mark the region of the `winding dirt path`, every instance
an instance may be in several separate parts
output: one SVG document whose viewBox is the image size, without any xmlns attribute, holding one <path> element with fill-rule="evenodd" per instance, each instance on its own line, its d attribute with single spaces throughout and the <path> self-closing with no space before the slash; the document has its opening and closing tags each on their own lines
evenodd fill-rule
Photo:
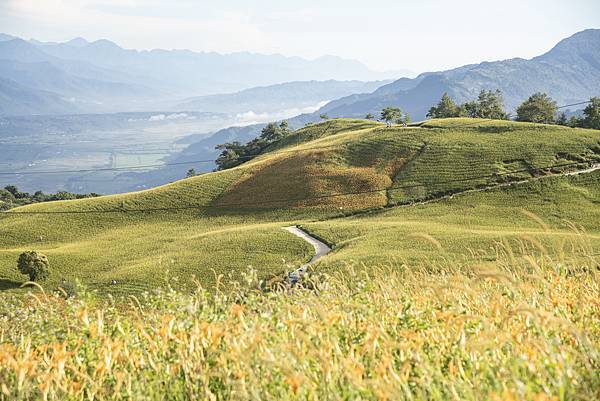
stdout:
<svg viewBox="0 0 600 401">
<path fill-rule="evenodd" d="M 293 285 L 298 282 L 306 272 L 307 268 L 329 253 L 331 249 L 328 245 L 313 237 L 303 230 L 296 226 L 291 226 L 289 227 L 284 227 L 283 229 L 311 244 L 315 250 L 315 254 L 308 263 L 304 264 L 298 269 L 288 274 L 288 278 Z"/>
<path fill-rule="evenodd" d="M 566 176 L 571 176 L 589 173 L 593 172 L 600 169 L 600 164 L 595 164 L 590 167 L 590 168 L 582 170 L 575 171 L 566 173 L 562 174 Z"/>
<path fill-rule="evenodd" d="M 296 226 L 283 227 L 283 229 L 311 244 L 315 250 L 315 254 L 310 261 L 288 275 L 289 281 L 294 284 L 301 280 L 308 267 L 315 263 L 320 259 L 330 253 L 332 249 L 328 245 L 313 237 L 309 234 Z M 405 206 L 413 206 L 416 204 L 427 204 L 467 193 L 486 191 L 501 187 L 524 183 L 552 176 L 574 176 L 589 173 L 600 170 L 600 164 L 593 164 L 587 169 L 564 173 L 554 174 L 546 176 L 514 182 L 500 184 L 486 188 L 472 189 L 460 193 L 448 195 L 442 197 Z"/>
</svg>

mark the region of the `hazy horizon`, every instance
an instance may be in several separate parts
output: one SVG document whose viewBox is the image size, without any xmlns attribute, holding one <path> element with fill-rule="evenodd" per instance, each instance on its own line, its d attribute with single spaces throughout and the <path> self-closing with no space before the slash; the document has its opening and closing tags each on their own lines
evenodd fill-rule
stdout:
<svg viewBox="0 0 600 401">
<path fill-rule="evenodd" d="M 0 3 L 0 23 L 3 32 L 28 39 L 63 42 L 80 36 L 90 41 L 107 39 L 123 47 L 140 50 L 163 49 L 187 49 L 198 52 L 278 54 L 313 59 L 329 55 L 360 61 L 374 71 L 407 70 L 417 73 L 447 69 L 467 64 L 518 57 L 531 58 L 546 52 L 562 39 L 584 29 L 600 27 L 600 4 L 591 0 L 579 0 L 561 4 L 551 4 L 538 0 L 523 3 L 515 0 L 481 6 L 480 2 L 465 0 L 449 3 L 427 0 L 417 4 L 387 0 L 380 0 L 368 5 L 354 1 L 334 0 L 325 5 L 312 0 L 305 1 L 300 5 L 278 3 L 272 0 L 259 1 L 249 5 L 237 0 L 222 4 L 203 5 L 191 0 L 178 1 L 176 5 L 165 0 L 8 0 Z M 373 11 L 387 9 L 387 13 Z"/>
</svg>

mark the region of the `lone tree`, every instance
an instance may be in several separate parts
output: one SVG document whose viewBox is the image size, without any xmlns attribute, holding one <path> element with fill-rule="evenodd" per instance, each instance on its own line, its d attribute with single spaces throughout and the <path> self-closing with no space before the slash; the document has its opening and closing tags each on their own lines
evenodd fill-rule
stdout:
<svg viewBox="0 0 600 401">
<path fill-rule="evenodd" d="M 17 263 L 20 273 L 24 274 L 29 276 L 30 281 L 46 280 L 49 275 L 49 265 L 48 258 L 43 254 L 39 253 L 36 251 L 31 251 L 29 252 L 24 252 L 20 255 Z"/>
<path fill-rule="evenodd" d="M 324 120 L 328 120 L 329 118 L 330 117 L 326 114 L 324 113 L 320 115 L 320 119 Z"/>
<path fill-rule="evenodd" d="M 373 114 L 369 113 L 365 116 L 365 119 L 370 120 L 374 120 L 375 118 L 375 116 Z"/>
<path fill-rule="evenodd" d="M 555 101 L 546 94 L 538 92 L 531 96 L 517 108 L 517 121 L 540 123 L 551 124 L 556 122 L 556 115 L 558 110 L 556 101 Z"/>
<path fill-rule="evenodd" d="M 478 96 L 477 105 L 477 118 L 496 119 L 501 119 L 503 120 L 508 119 L 508 115 L 504 109 L 504 102 L 501 90 L 491 91 L 482 90 Z"/>
<path fill-rule="evenodd" d="M 190 178 L 196 176 L 197 174 L 196 170 L 194 168 L 190 168 L 187 172 L 186 174 L 186 178 Z"/>
<path fill-rule="evenodd" d="M 459 108 L 453 100 L 449 96 L 447 93 L 444 93 L 439 103 L 435 106 L 431 107 L 428 113 L 427 112 L 427 117 L 432 118 L 450 118 L 459 116 Z"/>
<path fill-rule="evenodd" d="M 583 110 L 584 116 L 582 123 L 585 128 L 600 129 L 600 97 L 594 97 L 590 99 L 590 104 Z"/>
<path fill-rule="evenodd" d="M 395 122 L 400 122 L 402 118 L 402 112 L 400 108 L 388 107 L 387 107 L 382 110 L 381 115 L 381 119 L 387 123 L 388 127 L 392 125 Z"/>
</svg>

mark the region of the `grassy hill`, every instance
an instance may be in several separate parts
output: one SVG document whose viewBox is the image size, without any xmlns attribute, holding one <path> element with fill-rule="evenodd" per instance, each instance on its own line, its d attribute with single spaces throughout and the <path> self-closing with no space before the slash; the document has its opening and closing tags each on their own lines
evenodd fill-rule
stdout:
<svg viewBox="0 0 600 401">
<path fill-rule="evenodd" d="M 324 260 L 324 265 L 357 257 L 353 252 L 376 256 L 377 264 L 401 255 L 414 260 L 430 256 L 424 247 L 410 253 L 409 248 L 422 244 L 418 238 L 404 239 L 412 231 L 451 239 L 451 246 L 441 238 L 442 246 L 462 255 L 468 255 L 467 247 L 487 248 L 505 235 L 521 235 L 515 227 L 531 227 L 532 222 L 518 211 L 523 207 L 554 223 L 551 229 L 559 238 L 572 235 L 557 223 L 562 217 L 584 225 L 593 234 L 599 228 L 592 224 L 598 200 L 597 174 L 566 178 L 542 178 L 547 175 L 580 169 L 600 160 L 600 132 L 522 123 L 462 119 L 438 120 L 409 127 L 387 128 L 378 123 L 341 119 L 310 126 L 296 132 L 268 153 L 232 170 L 207 174 L 146 191 L 66 202 L 54 202 L 15 209 L 13 214 L 0 214 L 0 287 L 12 289 L 24 279 L 15 270 L 16 257 L 24 250 L 36 249 L 49 255 L 52 272 L 48 287 L 77 279 L 94 289 L 119 294 L 133 293 L 163 285 L 166 277 L 177 276 L 183 288 L 193 288 L 192 275 L 209 288 L 221 273 L 226 281 L 237 278 L 252 265 L 263 279 L 290 269 L 287 264 L 297 265 L 308 259 L 312 251 L 309 245 L 281 230 L 282 226 L 300 222 L 334 245 L 350 241 L 355 245 L 340 249 Z M 355 219 L 328 219 L 367 210 L 376 209 L 532 178 L 541 178 L 530 186 L 506 187 L 493 192 L 467 194 L 459 199 L 410 209 L 396 209 Z M 479 222 L 476 231 L 468 227 L 462 217 Z M 500 213 L 507 213 L 514 226 L 504 224 Z M 456 220 L 435 218 L 444 213 Z M 415 226 L 398 223 L 407 220 L 415 221 Z M 508 198 L 513 209 L 504 209 Z M 371 233 L 353 231 L 356 226 Z M 318 219 L 324 223 L 307 224 Z"/>
<path fill-rule="evenodd" d="M 319 265 L 319 271 L 333 272 L 348 265 L 358 267 L 362 265 L 373 266 L 418 266 L 432 271 L 470 264 L 478 268 L 495 266 L 502 254 L 510 254 L 511 258 L 520 259 L 532 254 L 548 256 L 567 265 L 575 261 L 600 259 L 600 170 L 592 173 L 573 177 L 551 177 L 490 190 L 464 193 L 438 202 L 393 208 L 351 217 L 306 224 L 302 227 L 317 237 L 325 239 L 334 246 L 334 252 Z"/>
<path fill-rule="evenodd" d="M 79 400 L 196 399 L 278 400 L 282 399 L 449 400 L 587 400 L 597 398 L 600 331 L 598 320 L 600 225 L 600 170 L 585 171 L 600 160 L 600 132 L 530 124 L 460 119 L 427 122 L 410 127 L 387 127 L 367 121 L 335 120 L 301 129 L 264 155 L 232 170 L 207 174 L 143 192 L 72 201 L 31 205 L 0 215 L 0 401 L 18 399 Z M 260 281 L 295 268 L 313 254 L 309 245 L 280 228 L 295 223 L 331 245 L 334 251 L 315 265 L 310 286 L 278 291 L 260 291 Z M 15 272 L 18 253 L 32 248 L 47 254 L 51 263 L 50 281 L 43 284 L 47 291 L 77 279 L 100 295 L 81 293 L 75 298 L 17 288 L 24 278 Z M 107 293 L 132 297 L 104 298 Z M 158 286 L 166 290 L 145 292 Z"/>
</svg>

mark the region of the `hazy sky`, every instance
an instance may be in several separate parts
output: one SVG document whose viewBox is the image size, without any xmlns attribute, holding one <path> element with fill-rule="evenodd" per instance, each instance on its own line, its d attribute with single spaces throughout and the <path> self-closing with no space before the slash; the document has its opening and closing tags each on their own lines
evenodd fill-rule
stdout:
<svg viewBox="0 0 600 401">
<path fill-rule="evenodd" d="M 547 51 L 561 39 L 586 28 L 600 28 L 600 0 L 503 0 L 499 1 L 467 0 L 418 0 L 414 1 L 392 0 L 212 0 L 0 0 L 0 31 L 18 36 L 49 41 L 62 41 L 81 36 L 89 40 L 104 38 L 112 40 L 124 47 L 141 49 L 162 48 L 186 48 L 198 51 L 279 53 L 313 58 L 327 54 L 360 60 L 375 70 L 409 69 L 417 72 L 445 69 L 469 63 L 515 57 L 529 58 Z"/>
</svg>

